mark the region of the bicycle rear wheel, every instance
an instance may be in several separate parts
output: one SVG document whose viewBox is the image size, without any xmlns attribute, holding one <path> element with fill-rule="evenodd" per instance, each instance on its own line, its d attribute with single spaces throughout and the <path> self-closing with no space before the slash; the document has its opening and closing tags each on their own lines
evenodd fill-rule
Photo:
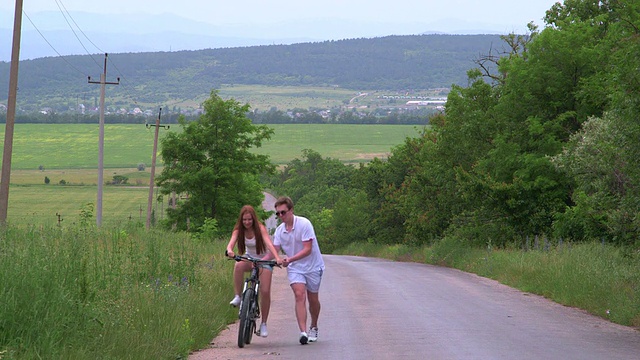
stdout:
<svg viewBox="0 0 640 360">
<path fill-rule="evenodd" d="M 240 313 L 240 319 L 238 333 L 238 347 L 243 348 L 245 344 L 249 344 L 252 336 L 246 334 L 251 334 L 252 323 L 255 325 L 253 321 L 251 312 L 253 307 L 254 290 L 250 288 L 243 293 L 243 297 L 242 302 Z"/>
</svg>

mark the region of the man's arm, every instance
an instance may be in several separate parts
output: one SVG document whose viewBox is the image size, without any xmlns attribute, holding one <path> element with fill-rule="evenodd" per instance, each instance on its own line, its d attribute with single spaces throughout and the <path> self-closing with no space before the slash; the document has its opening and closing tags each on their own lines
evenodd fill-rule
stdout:
<svg viewBox="0 0 640 360">
<path fill-rule="evenodd" d="M 285 257 L 283 260 L 283 265 L 286 266 L 290 263 L 301 259 L 311 254 L 312 250 L 312 242 L 315 239 L 311 239 L 311 240 L 303 242 L 303 249 L 294 255 L 290 257 Z"/>
</svg>

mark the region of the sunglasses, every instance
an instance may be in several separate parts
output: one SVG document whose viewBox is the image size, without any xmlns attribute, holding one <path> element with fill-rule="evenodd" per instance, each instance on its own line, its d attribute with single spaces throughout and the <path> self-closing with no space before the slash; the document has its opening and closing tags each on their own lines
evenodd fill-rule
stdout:
<svg viewBox="0 0 640 360">
<path fill-rule="evenodd" d="M 284 216 L 289 210 L 284 210 L 283 211 L 279 211 L 279 213 L 277 210 L 275 214 L 280 217 Z"/>
</svg>

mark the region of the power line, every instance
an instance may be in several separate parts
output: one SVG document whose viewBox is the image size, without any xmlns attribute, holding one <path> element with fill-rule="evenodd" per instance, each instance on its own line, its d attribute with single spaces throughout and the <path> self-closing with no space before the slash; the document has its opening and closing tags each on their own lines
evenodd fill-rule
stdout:
<svg viewBox="0 0 640 360">
<path fill-rule="evenodd" d="M 42 33 L 36 26 L 28 15 L 24 10 L 23 13 L 25 16 L 47 44 L 53 49 L 56 54 L 60 57 L 71 67 L 78 72 L 84 76 L 87 76 L 83 72 L 69 62 L 64 56 L 60 54 L 57 50 L 47 39 Z"/>
<path fill-rule="evenodd" d="M 96 65 L 100 68 L 102 67 L 87 48 L 78 35 L 74 27 L 81 33 L 83 37 L 97 49 L 102 52 L 105 53 L 101 48 L 92 41 L 82 29 L 75 20 L 61 0 L 55 0 L 60 11 L 68 26 L 80 44 Z M 25 11 L 22 11 L 32 25 L 44 40 L 58 56 L 64 60 L 67 64 L 79 73 L 86 77 L 86 74 L 68 61 L 51 43 L 38 28 Z M 135 105 L 139 105 L 139 103 L 129 90 L 129 86 L 126 85 L 128 80 L 112 59 L 110 57 L 108 60 L 115 69 L 121 79 L 124 80 L 121 89 L 124 90 L 125 94 Z"/>
<path fill-rule="evenodd" d="M 64 9 L 65 11 L 69 16 L 78 29 L 83 35 L 94 47 L 100 51 L 100 52 L 105 53 L 105 51 L 104 51 L 93 42 L 83 31 L 80 27 L 75 21 L 62 2 L 60 0 L 60 4 Z"/>
<path fill-rule="evenodd" d="M 69 26 L 69 27 L 78 41 L 97 66 L 100 67 L 100 65 L 91 54 L 87 49 L 76 33 L 76 32 L 69 22 L 66 15 L 65 14 L 66 9 L 62 3 L 58 0 L 56 0 L 56 3 L 63 17 Z M 88 37 L 84 34 L 75 21 L 67 11 L 67 14 L 82 34 L 88 39 Z M 104 52 L 99 49 L 94 43 L 89 40 L 97 49 L 104 53 Z M 63 10 L 64 7 L 64 12 Z"/>
<path fill-rule="evenodd" d="M 100 66 L 94 58 L 86 48 L 80 39 L 67 19 L 67 15 L 78 30 L 94 47 L 103 53 L 106 53 L 90 39 L 77 23 L 69 12 L 64 5 L 61 0 L 55 0 L 62 14 L 70 28 L 87 53 L 98 66 Z M 125 92 L 128 97 L 138 106 L 138 103 L 134 96 L 133 97 L 129 91 L 128 86 L 124 86 L 125 84 L 121 82 L 122 88 Z M 115 68 L 117 72 L 120 76 L 121 80 L 126 80 L 126 78 L 111 58 L 107 59 L 111 65 Z"/>
</svg>

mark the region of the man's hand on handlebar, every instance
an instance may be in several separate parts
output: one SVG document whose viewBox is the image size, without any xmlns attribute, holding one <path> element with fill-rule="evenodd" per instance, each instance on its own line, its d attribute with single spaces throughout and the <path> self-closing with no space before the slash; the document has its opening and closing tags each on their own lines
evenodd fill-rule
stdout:
<svg viewBox="0 0 640 360">
<path fill-rule="evenodd" d="M 285 267 L 287 267 L 290 263 L 290 261 L 288 257 L 285 257 L 282 261 L 282 265 Z"/>
</svg>

